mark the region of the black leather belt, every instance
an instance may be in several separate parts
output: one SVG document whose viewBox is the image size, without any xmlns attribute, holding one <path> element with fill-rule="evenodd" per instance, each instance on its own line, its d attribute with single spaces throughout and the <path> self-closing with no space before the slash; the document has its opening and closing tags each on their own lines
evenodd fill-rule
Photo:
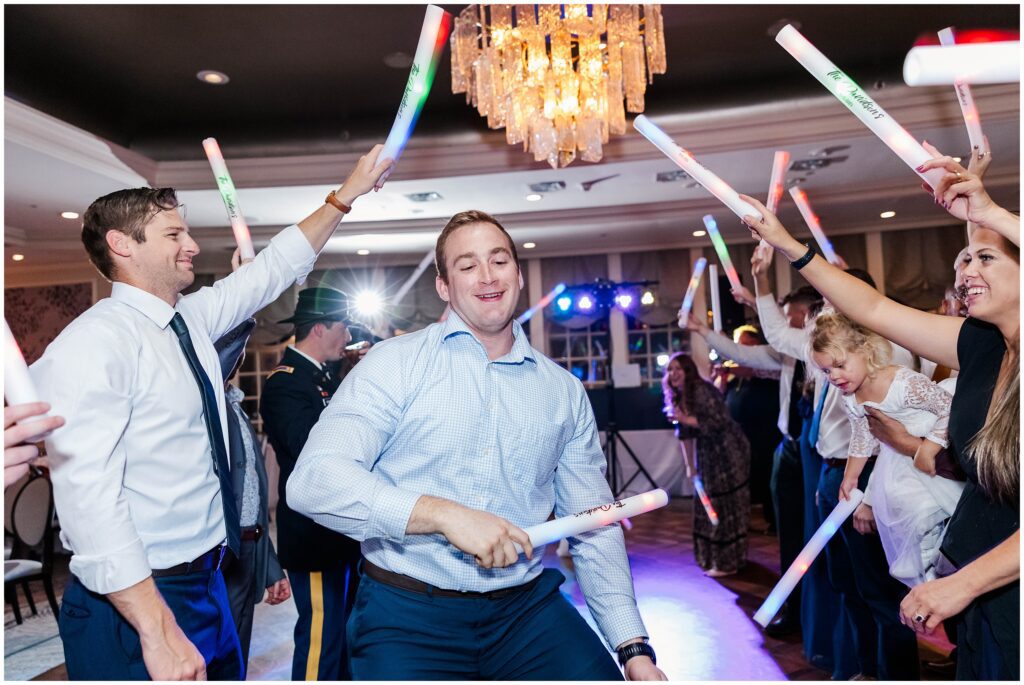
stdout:
<svg viewBox="0 0 1024 685">
<path fill-rule="evenodd" d="M 831 468 L 836 468 L 845 469 L 848 459 L 828 458 L 830 459 L 823 459 L 823 463 Z M 875 460 L 877 456 L 872 456 L 868 458 L 868 462 Z"/>
<path fill-rule="evenodd" d="M 457 591 L 437 588 L 407 576 L 389 571 L 376 566 L 364 558 L 362 562 L 365 574 L 372 579 L 383 584 L 420 594 L 451 598 L 494 599 L 498 599 L 532 589 L 541 580 L 539 575 L 531 581 L 520 585 L 487 592 Z"/>
<path fill-rule="evenodd" d="M 242 528 L 240 529 L 240 537 L 241 541 L 258 541 L 264 533 L 264 529 L 258 525 Z"/>
<path fill-rule="evenodd" d="M 222 563 L 226 546 L 218 546 L 192 561 L 183 563 L 166 569 L 152 569 L 152 575 L 155 578 L 177 576 L 218 569 Z"/>
</svg>

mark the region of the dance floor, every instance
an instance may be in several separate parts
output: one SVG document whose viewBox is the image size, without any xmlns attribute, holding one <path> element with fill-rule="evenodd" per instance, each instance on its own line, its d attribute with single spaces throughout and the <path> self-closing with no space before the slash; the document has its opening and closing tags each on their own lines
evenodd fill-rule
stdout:
<svg viewBox="0 0 1024 685">
<path fill-rule="evenodd" d="M 693 560 L 691 530 L 692 500 L 676 498 L 667 508 L 635 518 L 627 539 L 638 602 L 662 667 L 671 680 L 827 680 L 830 675 L 809 665 L 804 659 L 798 635 L 778 640 L 765 636 L 750 618 L 779 576 L 777 538 L 763 533 L 766 525 L 756 509 L 751 524 L 749 564 L 736 576 L 717 579 L 706 578 Z M 66 680 L 57 627 L 40 588 L 34 587 L 39 616 L 28 616 L 22 626 L 16 626 L 9 606 L 5 615 L 5 679 Z M 260 604 L 256 613 L 249 678 L 256 680 L 279 680 L 288 679 L 292 649 L 291 633 L 296 612 L 291 601 L 275 607 Z M 568 577 L 562 589 L 590 621 L 569 561 L 557 557 L 554 544 L 548 548 L 544 563 L 560 570 Z M 950 645 L 940 638 L 920 642 L 921 659 L 934 660 L 949 652 Z M 66 558 L 60 563 L 56 581 L 59 596 L 67 577 Z"/>
</svg>

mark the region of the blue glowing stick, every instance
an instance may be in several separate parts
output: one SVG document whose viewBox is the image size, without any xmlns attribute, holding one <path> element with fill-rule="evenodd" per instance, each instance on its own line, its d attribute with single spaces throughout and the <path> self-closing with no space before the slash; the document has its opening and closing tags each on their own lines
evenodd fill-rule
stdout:
<svg viewBox="0 0 1024 685">
<path fill-rule="evenodd" d="M 566 283 L 559 283 L 546 295 L 536 304 L 518 317 L 517 320 L 521 325 L 526 323 L 535 314 L 547 306 L 560 294 L 566 290 Z"/>
<path fill-rule="evenodd" d="M 863 499 L 863 492 L 856 488 L 851 492 L 849 500 L 841 500 L 814 534 L 771 592 L 753 617 L 762 627 L 766 627 L 780 609 L 804 574 L 824 547 L 839 529 L 843 523 L 854 511 Z"/>
<path fill-rule="evenodd" d="M 680 327 L 685 328 L 688 324 L 689 315 L 691 310 L 695 294 L 702 276 L 707 264 L 707 260 L 702 257 L 695 262 L 693 270 L 679 313 L 679 323 Z"/>
</svg>

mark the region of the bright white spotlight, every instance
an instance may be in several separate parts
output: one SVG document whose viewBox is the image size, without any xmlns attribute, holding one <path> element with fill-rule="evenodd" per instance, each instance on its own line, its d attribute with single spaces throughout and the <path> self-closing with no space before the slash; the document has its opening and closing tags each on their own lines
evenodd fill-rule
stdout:
<svg viewBox="0 0 1024 685">
<path fill-rule="evenodd" d="M 588 311 L 594 308 L 594 302 L 590 295 L 584 294 L 578 298 L 577 303 L 577 307 L 582 311 Z"/>
<path fill-rule="evenodd" d="M 652 306 L 655 302 L 655 298 L 653 292 L 647 290 L 642 294 L 641 299 L 641 304 L 644 306 Z"/>
<path fill-rule="evenodd" d="M 626 293 L 621 293 L 615 296 L 615 301 L 618 307 L 623 310 L 628 310 L 632 306 L 633 302 L 633 295 Z"/>
<path fill-rule="evenodd" d="M 355 308 L 358 314 L 364 317 L 371 317 L 377 314 L 382 310 L 383 304 L 383 298 L 376 292 L 367 290 L 361 292 L 356 295 L 354 303 Z"/>
<path fill-rule="evenodd" d="M 659 354 L 656 358 L 657 367 L 661 368 L 665 367 L 668 363 L 670 359 L 670 355 L 666 354 Z"/>
</svg>

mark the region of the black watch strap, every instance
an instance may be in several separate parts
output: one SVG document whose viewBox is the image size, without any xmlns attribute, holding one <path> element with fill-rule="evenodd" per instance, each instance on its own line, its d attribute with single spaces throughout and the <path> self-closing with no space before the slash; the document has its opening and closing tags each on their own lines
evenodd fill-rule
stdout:
<svg viewBox="0 0 1024 685">
<path fill-rule="evenodd" d="M 620 666 L 625 667 L 626 663 L 632 658 L 636 656 L 648 656 L 656 665 L 656 657 L 654 649 L 650 645 L 645 642 L 634 642 L 626 645 L 618 650 L 618 657 Z"/>
<path fill-rule="evenodd" d="M 808 249 L 806 253 L 803 256 L 796 260 L 791 262 L 791 264 L 796 270 L 800 270 L 812 260 L 817 253 L 814 247 L 808 243 L 807 245 Z"/>
</svg>

